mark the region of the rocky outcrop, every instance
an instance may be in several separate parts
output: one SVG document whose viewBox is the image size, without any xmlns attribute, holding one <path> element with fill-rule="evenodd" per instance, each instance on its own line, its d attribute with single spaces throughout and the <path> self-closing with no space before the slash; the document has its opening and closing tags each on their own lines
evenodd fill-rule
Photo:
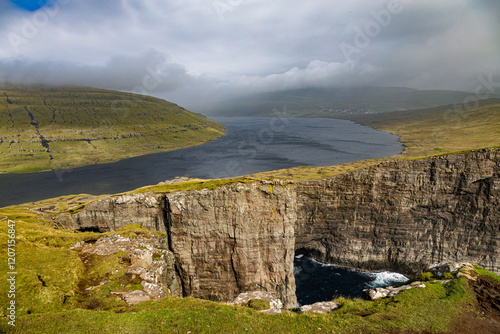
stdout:
<svg viewBox="0 0 500 334">
<path fill-rule="evenodd" d="M 163 231 L 167 232 L 168 248 L 175 257 L 176 269 L 181 281 L 183 295 L 219 301 L 233 300 L 239 293 L 259 290 L 275 293 L 282 301 L 287 308 L 296 306 L 295 283 L 293 272 L 293 261 L 295 246 L 296 197 L 293 184 L 281 181 L 246 184 L 236 184 L 212 190 L 189 191 L 158 195 L 148 194 L 123 195 L 104 198 L 91 203 L 80 211 L 66 217 L 62 216 L 58 219 L 63 226 L 83 230 L 113 231 L 129 224 L 141 223 L 145 227 L 151 230 Z"/>
<path fill-rule="evenodd" d="M 296 306 L 293 260 L 295 252 L 306 254 L 323 262 L 365 269 L 391 269 L 408 274 L 418 273 L 431 263 L 451 261 L 476 263 L 495 273 L 500 273 L 500 150 L 492 149 L 415 161 L 396 161 L 322 180 L 293 184 L 280 181 L 230 185 L 211 190 L 186 191 L 166 194 L 142 194 L 107 197 L 92 203 L 79 211 L 59 219 L 62 226 L 83 230 L 111 231 L 132 223 L 139 223 L 151 230 L 165 231 L 168 241 L 168 248 L 175 258 L 175 267 L 181 283 L 183 295 L 222 301 L 231 301 L 241 292 L 264 291 L 275 293 L 287 308 Z"/>
<path fill-rule="evenodd" d="M 304 313 L 309 312 L 318 313 L 322 314 L 331 312 L 341 307 L 340 303 L 336 303 L 329 301 L 325 302 L 319 302 L 309 305 L 300 306 L 299 313 Z"/>
<path fill-rule="evenodd" d="M 141 223 L 143 227 L 153 231 L 165 231 L 165 194 L 149 194 L 121 195 L 106 197 L 89 203 L 85 208 L 72 214 L 58 216 L 58 223 L 67 228 L 76 229 L 82 231 L 94 231 L 105 232 L 117 230 L 126 225 Z"/>
<path fill-rule="evenodd" d="M 345 174 L 325 180 L 305 182 L 297 185 L 297 202 L 296 247 L 299 252 L 306 253 L 324 262 L 365 269 L 391 269 L 415 275 L 429 264 L 448 261 L 477 263 L 489 270 L 500 273 L 500 150 L 491 150 L 438 157 L 424 160 L 387 162 L 375 167 Z"/>
<path fill-rule="evenodd" d="M 191 191 L 168 194 L 168 214 L 167 230 L 171 250 L 175 256 L 185 295 L 224 301 L 233 300 L 240 292 L 257 291 L 275 292 L 287 307 L 295 307 L 296 303 L 293 269 L 296 211 L 295 193 L 292 184 L 268 183 L 239 184 L 212 190 Z"/>
<path fill-rule="evenodd" d="M 167 243 L 165 237 L 147 237 L 140 236 L 132 238 L 128 237 L 124 237 L 118 234 L 112 234 L 101 237 L 94 243 L 79 242 L 71 248 L 85 254 L 90 254 L 100 256 L 107 256 L 121 252 L 128 254 L 130 257 L 130 264 L 127 269 L 126 273 L 130 275 L 132 279 L 139 277 L 144 291 L 138 292 L 115 292 L 115 294 L 120 295 L 125 301 L 131 305 L 150 299 L 163 299 L 166 295 L 165 290 L 170 294 L 174 296 L 182 296 L 182 291 L 178 276 L 175 270 L 175 260 L 173 254 L 166 249 Z M 87 288 L 86 290 L 90 290 L 100 286 Z M 100 285 L 107 283 L 109 281 L 103 281 Z"/>
<path fill-rule="evenodd" d="M 419 281 L 416 281 L 409 284 L 397 287 L 390 286 L 385 288 L 379 288 L 369 289 L 363 290 L 363 294 L 365 299 L 370 300 L 375 300 L 383 298 L 391 298 L 397 295 L 406 290 L 417 288 L 426 288 L 425 284 Z"/>
</svg>

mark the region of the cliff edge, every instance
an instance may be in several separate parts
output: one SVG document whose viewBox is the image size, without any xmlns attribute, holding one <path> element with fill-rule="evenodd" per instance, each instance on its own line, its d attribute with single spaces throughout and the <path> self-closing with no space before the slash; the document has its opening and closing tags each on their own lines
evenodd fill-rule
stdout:
<svg viewBox="0 0 500 334">
<path fill-rule="evenodd" d="M 228 302 L 242 292 L 261 290 L 276 293 L 286 307 L 296 307 L 293 259 L 296 252 L 309 255 L 321 261 L 365 269 L 391 269 L 414 275 L 430 264 L 448 261 L 463 261 L 476 263 L 493 272 L 500 273 L 500 202 L 500 149 L 489 149 L 475 152 L 449 155 L 422 160 L 385 162 L 377 166 L 336 176 L 331 178 L 294 184 L 279 180 L 225 186 L 212 190 L 197 190 L 163 194 L 154 193 L 112 196 L 91 203 L 78 212 L 57 217 L 63 227 L 81 230 L 112 231 L 129 224 L 141 222 L 145 228 L 166 232 L 169 250 L 174 255 L 183 295 Z"/>
</svg>

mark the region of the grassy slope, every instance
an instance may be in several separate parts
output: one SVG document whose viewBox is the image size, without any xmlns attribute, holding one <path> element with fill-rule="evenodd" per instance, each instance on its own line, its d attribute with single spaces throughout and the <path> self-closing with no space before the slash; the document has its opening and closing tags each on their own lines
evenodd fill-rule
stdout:
<svg viewBox="0 0 500 334">
<path fill-rule="evenodd" d="M 84 88 L 6 87 L 0 89 L 0 172 L 23 172 L 74 167 L 89 164 L 109 162 L 138 155 L 170 150 L 204 143 L 223 135 L 223 126 L 201 115 L 194 114 L 172 103 L 151 97 L 98 89 Z"/>
<path fill-rule="evenodd" d="M 446 330 L 463 311 L 470 309 L 475 298 L 467 292 L 467 282 L 464 278 L 447 285 L 439 283 L 427 283 L 427 288 L 407 291 L 394 298 L 374 302 L 340 299 L 336 301 L 344 305 L 338 311 L 324 315 L 288 313 L 276 316 L 261 314 L 251 309 L 189 298 L 177 298 L 169 297 L 161 301 L 152 301 L 129 307 L 111 295 L 107 285 L 92 291 L 93 302 L 82 299 L 79 283 L 118 277 L 123 274 L 125 265 L 120 259 L 121 254 L 107 257 L 95 257 L 91 267 L 86 266 L 75 251 L 68 248 L 80 240 L 94 240 L 100 235 L 93 233 L 72 233 L 50 227 L 50 220 L 41 219 L 39 212 L 35 212 L 36 205 L 31 207 L 21 206 L 0 209 L 0 244 L 6 245 L 6 218 L 16 221 L 17 247 L 17 258 L 16 269 L 19 273 L 17 277 L 17 333 L 93 333 L 97 332 L 160 333 L 237 333 L 241 332 L 268 333 L 270 328 L 277 333 L 300 333 L 321 332 L 348 333 L 374 333 L 412 331 L 427 331 L 438 332 Z M 133 237 L 139 234 L 152 234 L 137 225 L 117 231 L 124 236 Z M 1 309 L 0 332 L 15 333 L 6 325 L 5 310 Z M 61 209 L 70 207 L 77 197 L 60 198 Z M 0 291 L 7 291 L 7 281 L 0 280 Z M 6 293 L 1 293 L 0 304 L 7 305 Z M 6 263 L 1 261 L 0 270 L 7 272 Z"/>
<path fill-rule="evenodd" d="M 481 101 L 478 108 L 470 109 L 462 109 L 458 106 L 451 105 L 428 109 L 398 112 L 389 114 L 350 116 L 350 119 L 372 127 L 399 135 L 406 148 L 404 153 L 396 158 L 418 158 L 441 154 L 479 149 L 489 147 L 498 147 L 500 143 L 500 99 L 492 99 Z"/>
</svg>

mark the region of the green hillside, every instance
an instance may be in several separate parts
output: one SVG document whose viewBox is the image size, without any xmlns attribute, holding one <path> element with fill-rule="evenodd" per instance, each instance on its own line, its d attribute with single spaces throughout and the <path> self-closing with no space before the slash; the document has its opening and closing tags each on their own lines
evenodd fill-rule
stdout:
<svg viewBox="0 0 500 334">
<path fill-rule="evenodd" d="M 203 111 L 215 116 L 269 116 L 279 112 L 287 116 L 320 117 L 332 117 L 336 115 L 374 113 L 420 109 L 434 107 L 447 104 L 462 103 L 471 94 L 466 92 L 437 90 L 420 90 L 397 87 L 351 87 L 347 88 L 313 88 L 264 93 L 236 98 L 207 106 L 203 106 Z"/>
<path fill-rule="evenodd" d="M 139 155 L 176 149 L 205 143 L 223 135 L 223 126 L 198 114 L 194 114 L 175 104 L 156 98 L 134 94 L 90 88 L 0 87 L 0 172 L 23 172 L 67 168 L 90 164 L 103 163 Z"/>
<path fill-rule="evenodd" d="M 477 108 L 468 109 L 461 105 L 450 105 L 420 110 L 405 111 L 372 115 L 352 115 L 347 118 L 379 130 L 387 131 L 400 136 L 400 141 L 406 146 L 403 154 L 394 158 L 420 158 L 435 155 L 492 147 L 500 147 L 500 98 L 480 101 Z"/>
</svg>

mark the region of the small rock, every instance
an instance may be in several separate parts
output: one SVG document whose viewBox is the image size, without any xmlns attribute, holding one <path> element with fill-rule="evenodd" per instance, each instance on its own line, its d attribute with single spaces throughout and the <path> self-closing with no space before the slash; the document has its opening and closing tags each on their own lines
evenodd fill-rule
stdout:
<svg viewBox="0 0 500 334">
<path fill-rule="evenodd" d="M 132 252 L 131 257 L 131 266 L 143 267 L 144 268 L 149 269 L 153 262 L 153 252 L 147 249 L 136 249 Z"/>
<path fill-rule="evenodd" d="M 144 281 L 142 281 L 141 284 L 143 286 L 144 290 L 149 296 L 150 298 L 155 299 L 161 299 L 165 298 L 166 294 L 164 290 L 161 286 Z"/>
<path fill-rule="evenodd" d="M 147 272 L 148 271 L 144 268 L 139 266 L 131 266 L 127 268 L 127 273 L 134 275 L 142 275 L 142 274 Z"/>
<path fill-rule="evenodd" d="M 85 243 L 84 241 L 80 241 L 76 243 L 69 249 L 79 249 L 83 247 L 84 247 Z"/>
<path fill-rule="evenodd" d="M 381 298 L 385 298 L 389 294 L 390 290 L 382 288 L 376 288 L 374 289 L 367 289 L 363 290 L 363 294 L 366 300 L 376 300 Z"/>
<path fill-rule="evenodd" d="M 283 305 L 280 299 L 276 298 L 272 293 L 260 291 L 256 291 L 252 292 L 242 293 L 238 295 L 232 303 L 234 305 L 238 305 L 247 304 L 250 300 L 255 299 L 259 299 L 263 300 L 268 301 L 270 305 L 270 309 L 282 309 Z"/>
<path fill-rule="evenodd" d="M 319 302 L 309 305 L 305 305 L 301 307 L 300 306 L 299 313 L 311 312 L 316 313 L 328 313 L 339 308 L 341 304 L 328 301 L 330 302 Z"/>
<path fill-rule="evenodd" d="M 131 306 L 146 301 L 150 300 L 150 299 L 149 295 L 145 292 L 141 290 L 133 290 L 135 291 L 125 292 L 112 292 L 112 294 L 119 295 L 127 304 Z"/>
</svg>

